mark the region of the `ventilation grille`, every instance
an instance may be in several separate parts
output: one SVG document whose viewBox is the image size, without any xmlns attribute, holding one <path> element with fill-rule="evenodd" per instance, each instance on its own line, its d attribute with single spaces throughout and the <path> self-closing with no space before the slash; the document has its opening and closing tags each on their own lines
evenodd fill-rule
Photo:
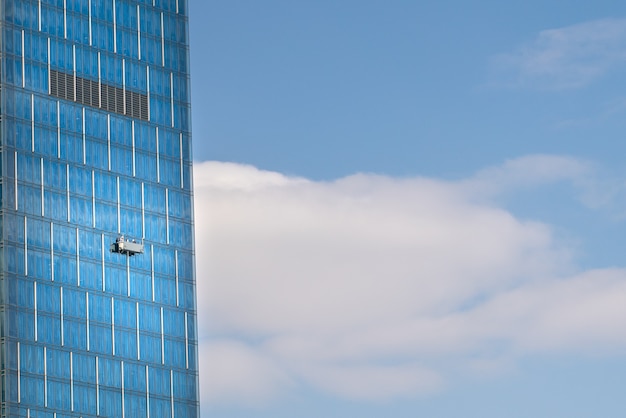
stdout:
<svg viewBox="0 0 626 418">
<path fill-rule="evenodd" d="M 105 84 L 50 69 L 50 94 L 55 97 L 76 102 L 85 105 L 100 108 L 104 110 L 144 120 L 149 120 L 148 107 L 148 99 L 146 95 Z"/>
</svg>

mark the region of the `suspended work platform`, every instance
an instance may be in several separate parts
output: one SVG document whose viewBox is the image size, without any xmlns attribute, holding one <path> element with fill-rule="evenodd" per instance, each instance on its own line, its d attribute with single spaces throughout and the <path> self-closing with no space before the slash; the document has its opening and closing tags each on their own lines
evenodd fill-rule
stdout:
<svg viewBox="0 0 626 418">
<path fill-rule="evenodd" d="M 111 244 L 110 249 L 111 252 L 131 256 L 144 253 L 144 247 L 143 242 L 137 242 L 134 240 L 128 240 L 122 235 L 116 239 L 115 243 Z"/>
</svg>

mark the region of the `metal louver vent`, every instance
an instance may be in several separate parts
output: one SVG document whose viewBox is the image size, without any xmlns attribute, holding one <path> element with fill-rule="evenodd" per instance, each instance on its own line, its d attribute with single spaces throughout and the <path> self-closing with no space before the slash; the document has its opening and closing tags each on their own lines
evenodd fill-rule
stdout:
<svg viewBox="0 0 626 418">
<path fill-rule="evenodd" d="M 120 88 L 51 69 L 50 72 L 50 95 L 62 99 L 74 101 L 81 104 L 132 117 L 145 120 L 149 120 L 148 109 L 148 99 L 146 95 L 136 92 L 125 90 Z"/>
</svg>

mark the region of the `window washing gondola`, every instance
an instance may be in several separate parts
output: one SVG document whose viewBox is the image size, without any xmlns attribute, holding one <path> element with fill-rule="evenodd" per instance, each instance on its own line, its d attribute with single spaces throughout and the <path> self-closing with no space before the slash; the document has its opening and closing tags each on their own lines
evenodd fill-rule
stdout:
<svg viewBox="0 0 626 418">
<path fill-rule="evenodd" d="M 111 252 L 131 256 L 144 253 L 144 247 L 143 242 L 137 242 L 134 239 L 130 240 L 126 239 L 123 235 L 119 235 L 116 239 L 115 243 L 111 244 L 110 249 Z"/>
</svg>

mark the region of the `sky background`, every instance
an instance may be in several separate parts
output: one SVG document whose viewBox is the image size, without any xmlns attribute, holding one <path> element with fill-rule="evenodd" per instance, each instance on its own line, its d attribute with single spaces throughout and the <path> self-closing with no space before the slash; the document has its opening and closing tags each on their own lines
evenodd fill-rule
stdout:
<svg viewBox="0 0 626 418">
<path fill-rule="evenodd" d="M 190 0 L 190 26 L 202 417 L 259 417 L 623 417 L 626 368 L 626 167 L 623 162 L 626 151 L 626 3 L 611 1 L 412 1 L 334 0 L 300 1 Z"/>
</svg>

